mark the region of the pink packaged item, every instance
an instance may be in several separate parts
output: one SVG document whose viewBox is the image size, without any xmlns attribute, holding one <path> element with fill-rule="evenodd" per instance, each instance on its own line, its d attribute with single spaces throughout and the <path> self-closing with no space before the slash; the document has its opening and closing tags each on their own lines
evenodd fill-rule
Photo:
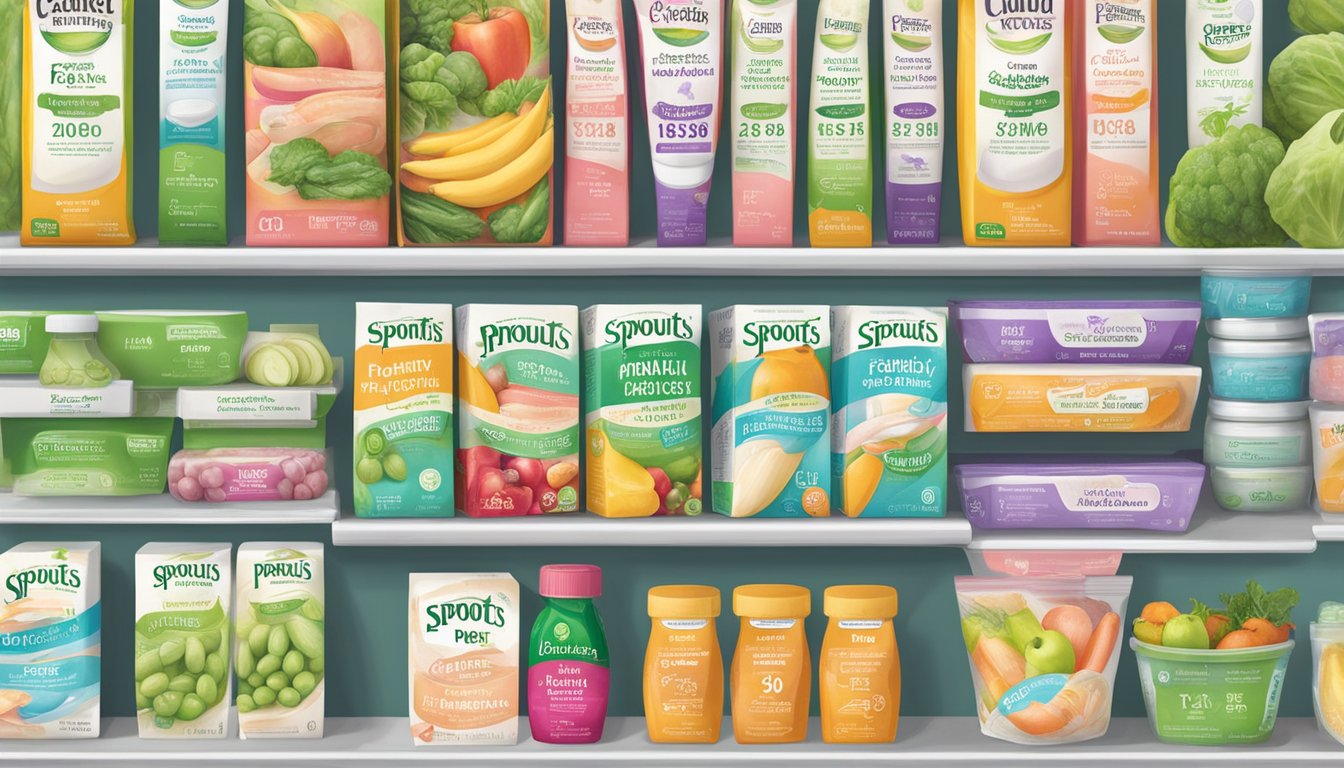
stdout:
<svg viewBox="0 0 1344 768">
<path fill-rule="evenodd" d="M 324 453 L 315 449 L 268 448 L 217 448 L 206 450 L 181 450 L 171 458 L 168 469 L 168 490 L 180 501 L 239 502 L 254 501 L 307 500 L 319 497 L 327 491 L 329 480 L 325 470 L 327 459 Z"/>
</svg>

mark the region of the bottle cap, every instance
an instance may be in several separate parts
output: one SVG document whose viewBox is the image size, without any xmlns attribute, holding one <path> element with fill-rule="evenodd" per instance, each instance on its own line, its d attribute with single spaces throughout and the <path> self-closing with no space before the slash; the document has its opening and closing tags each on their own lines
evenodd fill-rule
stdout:
<svg viewBox="0 0 1344 768">
<path fill-rule="evenodd" d="M 45 329 L 47 333 L 97 333 L 99 326 L 98 317 L 94 314 L 55 314 L 46 316 Z"/>
<path fill-rule="evenodd" d="M 648 615 L 653 618 L 680 619 L 701 619 L 718 617 L 721 612 L 721 595 L 717 588 L 700 585 L 665 585 L 649 589 L 648 597 Z"/>
<path fill-rule="evenodd" d="M 733 610 L 736 615 L 743 618 L 772 619 L 802 618 L 811 614 L 811 594 L 809 590 L 800 586 L 780 584 L 755 584 L 739 586 L 733 591 Z"/>
<path fill-rule="evenodd" d="M 828 587 L 824 593 L 824 614 L 829 617 L 848 619 L 886 620 L 896 616 L 898 607 L 897 591 L 890 586 L 874 585 L 845 585 Z"/>
<path fill-rule="evenodd" d="M 600 596 L 602 574 L 599 566 L 583 564 L 556 564 L 543 566 L 540 571 L 539 593 L 544 597 L 569 598 L 591 598 Z"/>
</svg>

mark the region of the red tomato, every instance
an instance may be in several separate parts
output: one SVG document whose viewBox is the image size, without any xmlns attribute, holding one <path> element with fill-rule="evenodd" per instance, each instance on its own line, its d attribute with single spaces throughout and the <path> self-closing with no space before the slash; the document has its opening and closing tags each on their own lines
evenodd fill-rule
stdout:
<svg viewBox="0 0 1344 768">
<path fill-rule="evenodd" d="M 492 89 L 505 80 L 522 78 L 531 59 L 530 43 L 531 35 L 526 17 L 518 10 L 506 7 L 495 7 L 489 11 L 488 17 L 483 19 L 479 13 L 470 13 L 453 22 L 453 51 L 465 51 L 471 53 L 478 59 L 487 78 L 488 88 Z"/>
</svg>

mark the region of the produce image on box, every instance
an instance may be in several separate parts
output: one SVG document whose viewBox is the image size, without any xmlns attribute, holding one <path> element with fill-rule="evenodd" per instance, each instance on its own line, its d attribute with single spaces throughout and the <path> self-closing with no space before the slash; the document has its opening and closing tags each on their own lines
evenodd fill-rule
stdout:
<svg viewBox="0 0 1344 768">
<path fill-rule="evenodd" d="M 100 729 L 101 628 L 101 545 L 97 542 L 30 542 L 17 545 L 0 555 L 0 651 L 0 739 L 57 739 L 98 738 Z"/>
<path fill-rule="evenodd" d="M 1115 672 L 1119 662 L 1122 621 L 1133 578 L 1128 576 L 1108 577 L 1014 578 L 955 577 L 963 637 L 970 659 L 982 734 L 1023 745 L 1063 744 L 1102 737 L 1109 727 Z"/>
<path fill-rule="evenodd" d="M 224 543 L 171 543 L 147 543 L 136 552 L 134 567 L 135 597 L 134 663 L 138 728 L 141 739 L 223 739 L 227 734 L 231 681 L 230 675 L 232 571 L 232 545 Z"/>
<path fill-rule="evenodd" d="M 356 516 L 376 517 L 452 517 L 454 496 L 453 457 L 454 402 L 453 357 L 453 309 L 449 304 L 403 304 L 359 302 L 356 306 L 354 401 L 354 468 L 353 491 Z"/>
<path fill-rule="evenodd" d="M 325 572 L 323 544 L 311 542 L 251 542 L 239 545 L 237 556 L 237 619 L 235 667 L 240 738 L 322 738 L 325 712 Z"/>
<path fill-rule="evenodd" d="M 575 511 L 579 509 L 579 336 L 577 307 L 560 305 L 470 305 L 456 308 L 459 395 L 461 404 L 455 485 L 457 509 L 472 517 L 512 516 Z"/>
<path fill-rule="evenodd" d="M 14 494 L 27 496 L 122 496 L 155 495 L 164 492 L 174 422 L 172 418 L 137 417 L 131 418 L 6 418 L 0 421 L 0 454 L 8 466 Z"/>
<path fill-rule="evenodd" d="M 609 517 L 637 517 L 672 514 L 698 515 L 702 511 L 701 312 L 699 305 L 597 305 L 583 310 L 585 396 L 586 400 L 586 497 L 590 511 Z"/>
<path fill-rule="evenodd" d="M 550 3 L 537 0 L 481 0 L 477 2 L 440 2 L 436 0 L 399 0 L 399 46 L 393 70 L 397 75 L 398 242 L 404 245 L 502 244 L 551 245 L 554 189 L 551 176 L 555 142 L 554 97 L 550 77 Z"/>
<path fill-rule="evenodd" d="M 519 704 L 519 585 L 511 575 L 503 573 L 409 574 L 408 632 L 410 733 L 414 746 L 511 745 L 517 743 Z"/>
<path fill-rule="evenodd" d="M 244 0 L 243 20 L 244 92 L 246 147 L 247 244 L 282 246 L 386 246 L 389 240 L 388 221 L 392 178 L 388 171 L 385 30 L 385 0 Z"/>
</svg>

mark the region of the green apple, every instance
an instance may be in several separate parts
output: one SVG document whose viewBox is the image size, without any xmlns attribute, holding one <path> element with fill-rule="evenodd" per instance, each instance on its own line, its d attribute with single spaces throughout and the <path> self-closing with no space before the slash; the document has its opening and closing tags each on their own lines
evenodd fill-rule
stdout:
<svg viewBox="0 0 1344 768">
<path fill-rule="evenodd" d="M 1012 643 L 1020 652 L 1024 652 L 1029 642 L 1034 638 L 1040 635 L 1045 631 L 1034 613 L 1029 609 L 1022 609 L 1008 616 L 1005 621 L 1005 626 Z"/>
<path fill-rule="evenodd" d="M 1024 650 L 1028 678 L 1046 674 L 1072 674 L 1075 670 L 1075 654 L 1071 643 L 1066 635 L 1054 630 L 1045 630 L 1030 640 Z"/>
<path fill-rule="evenodd" d="M 1162 645 L 1163 629 L 1163 625 L 1148 622 L 1140 618 L 1134 620 L 1133 627 L 1134 635 L 1139 641 L 1150 644 L 1157 645 Z"/>
<path fill-rule="evenodd" d="M 1208 650 L 1210 646 L 1210 639 L 1204 623 L 1200 617 L 1190 614 L 1182 614 L 1171 619 L 1162 626 L 1161 642 L 1163 646 L 1176 648 Z"/>
</svg>

